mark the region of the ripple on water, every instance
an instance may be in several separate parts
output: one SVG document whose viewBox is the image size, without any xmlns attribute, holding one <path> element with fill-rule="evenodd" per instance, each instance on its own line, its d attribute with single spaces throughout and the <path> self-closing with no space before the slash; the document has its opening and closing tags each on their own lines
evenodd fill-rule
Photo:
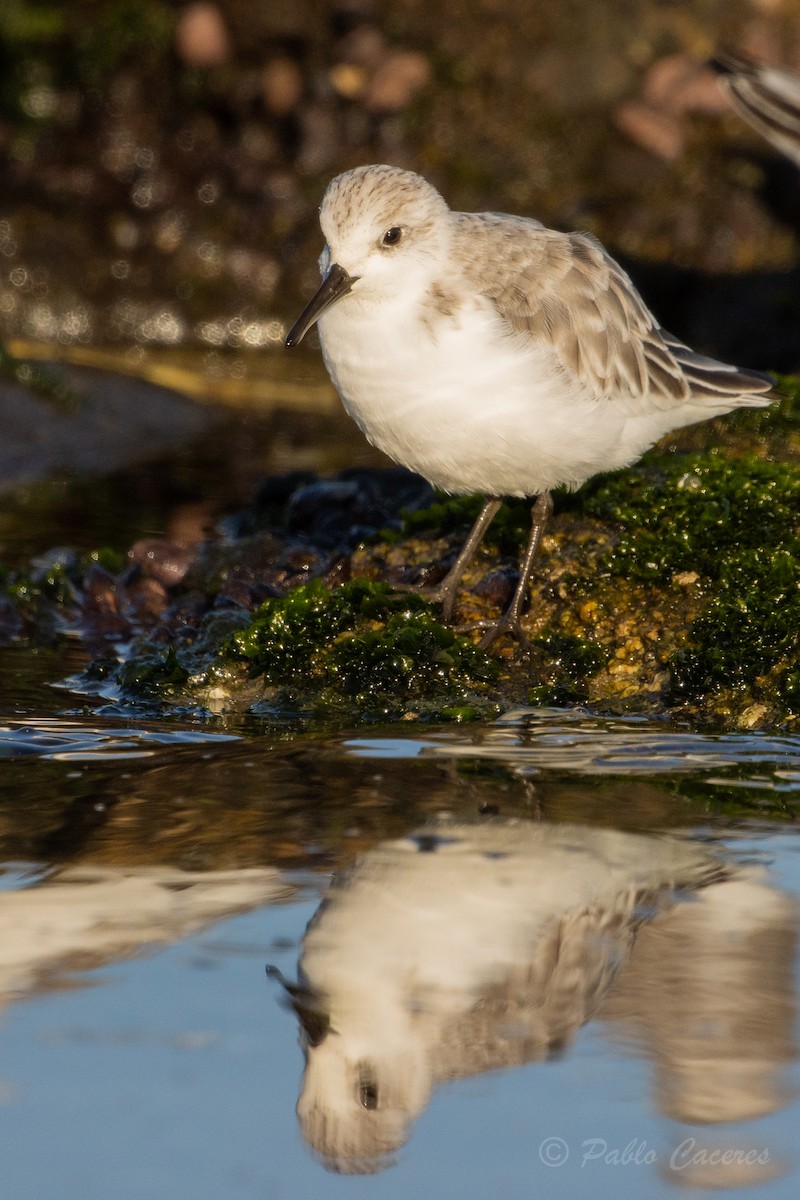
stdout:
<svg viewBox="0 0 800 1200">
<path fill-rule="evenodd" d="M 153 756 L 159 747 L 239 741 L 236 735 L 211 732 L 205 729 L 128 727 L 89 725 L 62 718 L 37 718 L 36 722 L 7 720 L 0 728 L 0 759 L 32 757 L 42 759 L 77 761 L 125 760 Z"/>
<path fill-rule="evenodd" d="M 533 709 L 517 709 L 491 724 L 470 730 L 440 728 L 421 738 L 351 738 L 346 743 L 347 752 L 358 756 L 382 758 L 433 757 L 463 757 L 500 761 L 526 775 L 563 771 L 581 775 L 646 775 L 705 774 L 707 783 L 716 781 L 708 772 L 732 772 L 719 780 L 729 785 L 767 786 L 784 790 L 800 790 L 800 736 L 748 733 L 700 734 L 673 728 L 667 723 L 639 717 L 613 718 L 594 717 L 581 710 Z M 763 774 L 772 767 L 768 778 Z"/>
</svg>

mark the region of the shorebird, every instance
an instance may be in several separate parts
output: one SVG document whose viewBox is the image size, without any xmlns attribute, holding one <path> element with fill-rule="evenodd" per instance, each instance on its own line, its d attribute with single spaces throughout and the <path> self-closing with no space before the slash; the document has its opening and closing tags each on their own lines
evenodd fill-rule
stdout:
<svg viewBox="0 0 800 1200">
<path fill-rule="evenodd" d="M 660 326 L 624 271 L 590 234 L 556 232 L 529 218 L 497 213 L 453 212 L 436 189 L 418 174 L 385 165 L 370 165 L 342 173 L 329 184 L 319 212 L 326 243 L 320 259 L 322 285 L 286 336 L 286 346 L 296 346 L 316 322 L 326 366 L 346 409 L 373 444 L 447 493 L 484 492 L 486 501 L 459 555 L 441 583 L 426 593 L 441 604 L 444 620 L 452 619 L 458 586 L 504 496 L 533 497 L 530 533 L 513 597 L 505 613 L 488 627 L 481 643 L 484 648 L 503 632 L 522 638 L 520 623 L 532 567 L 552 509 L 551 491 L 557 487 L 577 488 L 595 474 L 630 465 L 667 432 L 741 407 L 768 405 L 772 380 L 695 352 Z"/>
<path fill-rule="evenodd" d="M 721 51 L 712 61 L 712 65 L 720 74 L 723 86 L 735 108 L 769 143 L 800 167 L 800 75 L 790 71 L 757 63 L 743 56 Z"/>
</svg>

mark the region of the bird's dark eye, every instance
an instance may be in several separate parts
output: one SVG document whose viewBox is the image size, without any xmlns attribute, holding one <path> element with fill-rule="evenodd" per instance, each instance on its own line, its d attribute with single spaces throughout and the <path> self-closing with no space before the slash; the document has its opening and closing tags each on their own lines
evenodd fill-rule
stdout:
<svg viewBox="0 0 800 1200">
<path fill-rule="evenodd" d="M 402 234 L 402 228 L 395 226 L 389 228 L 383 235 L 382 243 L 386 246 L 394 246 L 401 240 Z"/>
<path fill-rule="evenodd" d="M 362 1067 L 359 1072 L 358 1089 L 358 1096 L 361 1107 L 367 1110 L 374 1110 L 378 1108 L 378 1085 L 371 1071 Z"/>
</svg>

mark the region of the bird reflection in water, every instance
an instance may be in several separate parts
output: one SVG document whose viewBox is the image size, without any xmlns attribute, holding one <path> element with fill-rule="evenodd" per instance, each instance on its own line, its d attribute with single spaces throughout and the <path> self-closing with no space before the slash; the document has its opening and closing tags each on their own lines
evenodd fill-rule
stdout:
<svg viewBox="0 0 800 1200">
<path fill-rule="evenodd" d="M 653 931 L 667 911 L 691 907 L 681 901 L 728 886 L 738 872 L 708 849 L 686 838 L 645 836 L 592 827 L 491 819 L 472 825 L 441 820 L 403 838 L 379 844 L 333 883 L 304 936 L 298 985 L 284 983 L 300 1023 L 306 1061 L 297 1111 L 304 1138 L 329 1169 L 351 1173 L 375 1172 L 390 1164 L 437 1084 L 546 1058 L 565 1047 L 584 1023 L 600 1010 L 615 977 L 629 960 L 637 930 L 646 922 Z M 763 892 L 774 898 L 770 919 L 794 925 L 781 896 L 761 884 Z M 635 1020 L 641 1001 L 634 981 L 632 1011 L 613 1013 L 614 1022 Z M 670 964 L 660 960 L 654 979 L 661 987 Z M 734 975 L 722 973 L 720 988 L 735 987 Z M 715 954 L 737 954 L 732 944 L 715 948 Z M 736 1004 L 735 992 L 726 997 L 727 1010 Z M 673 944 L 669 953 L 680 960 L 681 948 Z"/>
</svg>

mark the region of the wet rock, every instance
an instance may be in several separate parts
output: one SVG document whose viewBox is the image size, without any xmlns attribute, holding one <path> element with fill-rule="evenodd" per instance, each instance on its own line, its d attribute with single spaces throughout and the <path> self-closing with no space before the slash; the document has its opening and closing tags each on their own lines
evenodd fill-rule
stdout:
<svg viewBox="0 0 800 1200">
<path fill-rule="evenodd" d="M 0 644 L 7 646 L 12 644 L 20 639 L 26 631 L 25 620 L 18 604 L 8 597 L 0 596 Z"/>
<path fill-rule="evenodd" d="M 245 612 L 251 612 L 267 599 L 277 597 L 285 593 L 284 585 L 286 577 L 284 573 L 269 572 L 269 577 L 257 580 L 236 577 L 226 579 L 222 589 L 215 600 L 215 605 L 224 608 L 234 607 Z"/>
<path fill-rule="evenodd" d="M 145 622 L 150 624 L 163 613 L 168 604 L 167 588 L 155 578 L 140 574 L 128 582 L 124 589 L 124 597 L 126 613 L 130 619 L 138 624 Z"/>
<path fill-rule="evenodd" d="M 165 589 L 173 588 L 183 580 L 196 555 L 196 547 L 161 539 L 148 538 L 137 541 L 128 552 L 128 559 L 131 564 L 138 566 L 144 576 L 156 581 Z"/>
<path fill-rule="evenodd" d="M 63 572 L 66 574 L 77 571 L 80 556 L 70 547 L 55 547 L 41 554 L 32 557 L 30 561 L 30 570 L 32 579 L 41 580 L 56 570 Z"/>
<path fill-rule="evenodd" d="M 291 532 L 318 532 L 324 535 L 332 519 L 337 536 L 352 526 L 352 515 L 357 508 L 360 498 L 360 490 L 357 482 L 336 479 L 316 481 L 298 489 L 292 494 L 286 509 L 286 527 Z"/>
<path fill-rule="evenodd" d="M 336 479 L 316 481 L 299 488 L 293 493 L 285 510 L 285 526 L 289 533 L 304 535 L 321 545 L 336 546 L 349 550 L 392 519 L 402 507 L 417 504 L 431 495 L 431 488 L 417 476 L 402 467 L 384 472 L 356 469 L 340 473 Z"/>
<path fill-rule="evenodd" d="M 97 564 L 91 564 L 83 576 L 82 585 L 82 604 L 85 614 L 109 614 L 118 615 L 120 608 L 117 580 L 109 571 Z"/>
<path fill-rule="evenodd" d="M 421 562 L 415 561 L 417 555 L 412 553 L 410 559 L 406 557 L 405 548 L 399 548 L 385 557 L 369 555 L 380 574 L 390 585 L 417 588 L 433 587 L 443 580 L 451 563 L 450 558 L 440 559 L 433 553 L 429 554 L 428 561 Z"/>
<path fill-rule="evenodd" d="M 271 533 L 265 532 L 240 539 L 233 543 L 209 543 L 202 548 L 187 575 L 186 582 L 191 587 L 199 587 L 210 593 L 234 600 L 238 604 L 248 604 L 247 596 L 264 599 L 268 595 L 284 595 L 290 588 L 324 573 L 328 568 L 330 560 L 324 553 L 301 543 L 287 542 Z"/>
<path fill-rule="evenodd" d="M 518 572 L 513 569 L 501 569 L 489 572 L 480 579 L 473 588 L 473 592 L 482 599 L 486 600 L 495 605 L 500 609 L 504 609 L 510 601 L 518 579 Z"/>
<path fill-rule="evenodd" d="M 117 577 L 97 563 L 93 563 L 87 569 L 81 582 L 77 612 L 76 629 L 90 646 L 102 645 L 109 640 L 123 640 L 132 634 L 129 615 L 123 611 L 124 605 L 123 593 Z"/>
<path fill-rule="evenodd" d="M 175 391 L 128 377 L 86 368 L 52 364 L 47 367 L 75 399 L 69 408 L 58 406 L 18 383 L 0 382 L 0 424 L 4 433 L 0 442 L 0 491 L 10 490 L 56 470 L 73 470 L 85 473 L 104 473 L 120 467 L 152 458 L 198 434 L 219 418 Z"/>
<path fill-rule="evenodd" d="M 382 528 L 397 524 L 401 510 L 424 506 L 433 500 L 433 491 L 423 479 L 402 467 L 388 469 L 358 468 L 346 469 L 333 478 L 322 480 L 308 472 L 291 472 L 266 481 L 259 490 L 250 508 L 225 521 L 225 530 L 238 536 L 264 526 L 284 531 L 293 537 L 300 537 L 314 544 L 346 552 Z"/>
<path fill-rule="evenodd" d="M 346 556 L 337 559 L 330 568 L 320 577 L 328 588 L 336 588 L 343 584 L 350 582 L 353 577 L 352 564 L 350 557 Z"/>
<path fill-rule="evenodd" d="M 230 538 L 241 538 L 252 534 L 265 527 L 279 527 L 282 521 L 284 510 L 292 495 L 304 486 L 315 481 L 317 477 L 313 471 L 297 470 L 268 477 L 259 487 L 247 508 L 235 514 L 225 517 L 220 523 L 220 530 Z"/>
</svg>

